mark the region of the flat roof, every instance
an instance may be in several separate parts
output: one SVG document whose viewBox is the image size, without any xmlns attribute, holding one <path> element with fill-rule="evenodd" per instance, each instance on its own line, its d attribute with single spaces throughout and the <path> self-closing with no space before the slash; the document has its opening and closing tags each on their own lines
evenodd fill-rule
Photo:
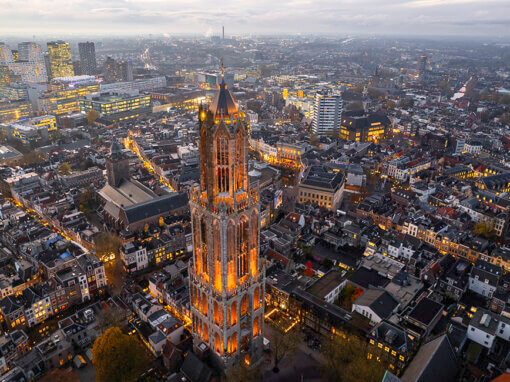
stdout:
<svg viewBox="0 0 510 382">
<path fill-rule="evenodd" d="M 340 285 L 345 279 L 341 272 L 335 270 L 331 270 L 322 277 L 320 278 L 305 291 L 317 297 L 322 299 L 329 293 L 334 289 Z"/>
</svg>

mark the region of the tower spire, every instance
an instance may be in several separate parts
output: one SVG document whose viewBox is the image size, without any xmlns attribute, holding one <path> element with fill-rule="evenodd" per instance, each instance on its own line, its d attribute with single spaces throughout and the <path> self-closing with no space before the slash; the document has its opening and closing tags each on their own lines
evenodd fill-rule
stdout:
<svg viewBox="0 0 510 382">
<path fill-rule="evenodd" d="M 220 57 L 220 69 L 221 73 L 222 81 L 224 80 L 225 67 L 224 66 L 224 61 L 223 57 Z"/>
</svg>

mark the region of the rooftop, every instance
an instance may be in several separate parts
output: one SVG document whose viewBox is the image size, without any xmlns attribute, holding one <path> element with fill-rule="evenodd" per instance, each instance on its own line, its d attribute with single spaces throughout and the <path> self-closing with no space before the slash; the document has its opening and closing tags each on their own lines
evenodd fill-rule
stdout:
<svg viewBox="0 0 510 382">
<path fill-rule="evenodd" d="M 334 289 L 340 285 L 345 279 L 341 272 L 335 270 L 331 270 L 322 277 L 320 278 L 312 285 L 307 289 L 307 292 L 317 297 L 322 299 L 329 293 Z"/>
</svg>

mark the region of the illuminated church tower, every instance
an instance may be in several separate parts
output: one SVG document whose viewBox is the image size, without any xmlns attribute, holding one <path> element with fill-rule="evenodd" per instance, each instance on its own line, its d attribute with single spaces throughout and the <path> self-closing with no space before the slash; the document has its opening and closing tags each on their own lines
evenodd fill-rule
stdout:
<svg viewBox="0 0 510 382">
<path fill-rule="evenodd" d="M 247 365 L 253 365 L 261 358 L 263 349 L 264 289 L 264 274 L 259 257 L 259 211 L 258 188 L 249 183 L 247 167 L 247 127 L 244 113 L 239 109 L 225 83 L 222 74 L 222 81 L 208 109 L 200 107 L 199 112 L 200 142 L 200 187 L 194 191 L 190 205 L 192 220 L 194 255 L 190 271 L 190 281 L 192 328 L 195 348 L 200 351 L 204 348 L 203 343 L 208 345 L 212 356 L 222 367 L 243 362 Z"/>
</svg>

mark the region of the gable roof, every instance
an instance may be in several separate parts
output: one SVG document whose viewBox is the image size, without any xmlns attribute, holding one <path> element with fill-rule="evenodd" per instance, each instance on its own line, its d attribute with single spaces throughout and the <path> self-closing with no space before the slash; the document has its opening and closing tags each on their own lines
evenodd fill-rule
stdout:
<svg viewBox="0 0 510 382">
<path fill-rule="evenodd" d="M 368 289 L 357 299 L 354 302 L 354 304 L 368 307 L 382 319 L 387 318 L 391 315 L 394 309 L 398 306 L 399 302 L 388 292 L 382 289 Z"/>
<path fill-rule="evenodd" d="M 445 334 L 430 341 L 422 346 L 414 358 L 408 366 L 401 378 L 403 382 L 424 382 L 428 381 L 441 382 L 447 382 L 454 381 L 458 371 L 457 359 L 453 348 L 446 334 Z"/>
<path fill-rule="evenodd" d="M 187 194 L 180 192 L 162 196 L 142 203 L 141 203 L 130 206 L 124 209 L 125 216 L 128 223 L 129 224 L 151 217 L 159 215 L 165 212 L 184 207 L 188 204 L 188 199 Z"/>
<path fill-rule="evenodd" d="M 183 364 L 181 368 L 181 372 L 192 382 L 207 382 L 210 380 L 212 373 L 208 366 L 203 363 L 193 352 L 189 352 L 185 359 Z"/>
</svg>

